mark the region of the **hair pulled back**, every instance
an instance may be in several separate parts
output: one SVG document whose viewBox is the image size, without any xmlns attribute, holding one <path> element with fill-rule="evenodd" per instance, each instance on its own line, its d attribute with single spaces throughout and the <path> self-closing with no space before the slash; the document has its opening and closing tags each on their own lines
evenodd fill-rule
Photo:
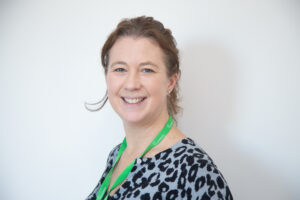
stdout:
<svg viewBox="0 0 300 200">
<path fill-rule="evenodd" d="M 181 72 L 179 68 L 179 52 L 176 46 L 176 42 L 170 30 L 164 27 L 162 23 L 156 20 L 152 17 L 141 16 L 133 18 L 124 19 L 118 24 L 116 28 L 108 37 L 102 48 L 101 55 L 101 59 L 102 65 L 106 74 L 108 69 L 109 59 L 109 54 L 110 50 L 117 40 L 122 37 L 128 36 L 148 38 L 156 42 L 160 47 L 164 53 L 165 63 L 167 70 L 167 76 L 170 77 L 175 74 L 178 74 L 179 79 Z M 175 116 L 181 109 L 178 105 L 179 97 L 178 99 L 179 86 L 177 81 L 172 91 L 167 98 L 167 108 L 170 115 L 176 120 Z M 91 111 L 96 111 L 102 108 L 106 102 L 108 98 L 106 93 L 105 97 L 100 101 L 94 104 L 88 104 L 91 105 L 100 105 L 97 109 Z"/>
</svg>

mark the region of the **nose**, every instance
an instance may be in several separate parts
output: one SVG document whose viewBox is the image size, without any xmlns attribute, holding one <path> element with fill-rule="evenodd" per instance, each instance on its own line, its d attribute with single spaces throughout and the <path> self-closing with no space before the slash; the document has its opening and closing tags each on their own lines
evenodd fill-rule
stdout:
<svg viewBox="0 0 300 200">
<path fill-rule="evenodd" d="M 134 71 L 130 71 L 128 74 L 128 76 L 126 78 L 125 84 L 124 86 L 126 90 L 131 90 L 131 91 L 140 89 L 141 87 L 141 82 L 140 78 L 139 73 Z"/>
</svg>

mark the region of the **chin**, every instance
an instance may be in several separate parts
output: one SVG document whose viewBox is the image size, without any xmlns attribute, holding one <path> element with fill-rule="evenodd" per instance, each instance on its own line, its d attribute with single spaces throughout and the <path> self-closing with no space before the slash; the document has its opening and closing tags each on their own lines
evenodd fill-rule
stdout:
<svg viewBox="0 0 300 200">
<path fill-rule="evenodd" d="M 123 121 L 123 122 L 133 124 L 138 124 L 142 123 L 146 121 L 147 117 L 143 115 L 140 113 L 128 113 L 124 114 L 120 114 L 120 116 Z"/>
</svg>

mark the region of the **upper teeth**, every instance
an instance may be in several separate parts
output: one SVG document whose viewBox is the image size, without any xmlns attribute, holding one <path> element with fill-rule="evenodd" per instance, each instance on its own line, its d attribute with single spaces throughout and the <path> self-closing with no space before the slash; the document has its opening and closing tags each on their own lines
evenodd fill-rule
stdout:
<svg viewBox="0 0 300 200">
<path fill-rule="evenodd" d="M 128 103 L 132 104 L 140 102 L 144 99 L 142 98 L 124 98 L 124 100 Z"/>
</svg>

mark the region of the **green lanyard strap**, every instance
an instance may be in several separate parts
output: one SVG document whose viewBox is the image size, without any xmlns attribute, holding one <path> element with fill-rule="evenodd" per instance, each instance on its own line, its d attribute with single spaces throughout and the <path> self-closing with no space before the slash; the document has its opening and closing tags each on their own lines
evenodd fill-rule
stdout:
<svg viewBox="0 0 300 200">
<path fill-rule="evenodd" d="M 104 196 L 105 196 L 104 200 L 106 200 L 111 191 L 119 185 L 126 179 L 133 167 L 135 162 L 135 160 L 132 161 L 122 172 L 117 178 L 110 189 L 106 194 L 111 178 L 113 170 L 116 164 L 119 160 L 122 154 L 126 148 L 127 146 L 126 137 L 125 137 L 121 145 L 119 150 L 115 161 L 112 167 L 109 172 L 106 176 L 98 192 L 96 200 L 102 200 Z M 171 115 L 170 115 L 168 120 L 164 127 L 154 139 L 148 146 L 145 150 L 139 157 L 140 158 L 146 154 L 147 152 L 160 143 L 163 138 L 165 137 L 172 127 L 173 125 L 173 121 Z"/>
</svg>

